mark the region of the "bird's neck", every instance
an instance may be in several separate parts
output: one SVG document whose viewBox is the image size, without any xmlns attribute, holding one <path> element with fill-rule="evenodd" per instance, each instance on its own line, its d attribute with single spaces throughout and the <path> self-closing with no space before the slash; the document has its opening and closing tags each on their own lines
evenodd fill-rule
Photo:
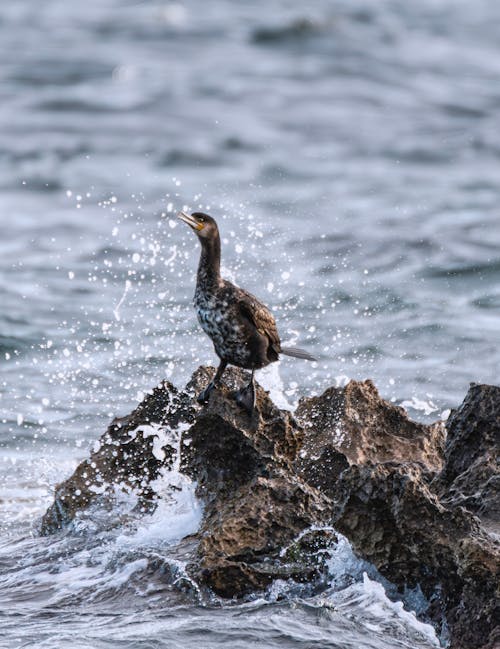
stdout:
<svg viewBox="0 0 500 649">
<path fill-rule="evenodd" d="M 220 238 L 217 237 L 209 240 L 204 239 L 200 239 L 202 248 L 199 263 L 197 277 L 197 286 L 208 292 L 216 290 L 220 286 L 221 280 L 220 270 L 221 250 Z"/>
</svg>

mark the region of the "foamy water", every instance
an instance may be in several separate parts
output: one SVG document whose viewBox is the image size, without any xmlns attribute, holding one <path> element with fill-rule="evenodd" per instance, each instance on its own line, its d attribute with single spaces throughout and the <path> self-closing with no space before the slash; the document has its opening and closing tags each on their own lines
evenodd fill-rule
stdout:
<svg viewBox="0 0 500 649">
<path fill-rule="evenodd" d="M 113 499 L 98 500 L 86 511 L 80 513 L 67 528 L 49 537 L 38 537 L 39 519 L 52 495 L 52 487 L 46 478 L 38 481 L 38 487 L 7 495 L 0 512 L 9 522 L 0 546 L 0 606 L 3 635 L 0 643 L 2 647 L 67 647 L 69 643 L 81 647 L 106 647 L 110 642 L 130 647 L 167 646 L 192 647 L 195 640 L 205 647 L 220 647 L 221 640 L 233 646 L 280 646 L 298 643 L 327 643 L 321 646 L 358 646 L 369 637 L 373 647 L 428 647 L 439 646 L 433 628 L 422 623 L 398 601 L 390 601 L 388 591 L 394 597 L 396 590 L 369 564 L 358 559 L 345 538 L 340 535 L 330 548 L 329 569 L 332 582 L 320 596 L 311 594 L 309 586 L 278 580 L 268 590 L 240 603 L 225 601 L 200 588 L 187 574 L 186 565 L 194 546 L 189 536 L 196 533 L 203 518 L 203 506 L 195 496 L 196 484 L 179 472 L 181 434 L 186 425 L 173 429 L 156 425 L 140 426 L 143 435 L 153 437 L 153 452 L 159 457 L 165 442 L 177 449 L 172 469 L 164 470 L 153 486 L 160 499 L 154 513 L 146 514 L 138 512 L 136 493 L 115 488 Z M 279 404 L 288 405 L 279 371 L 265 373 L 266 386 Z M 425 610 L 426 600 L 417 593 L 417 598 L 406 598 L 406 605 L 418 603 L 420 612 Z M 64 478 L 72 466 L 66 465 L 57 478 Z M 24 469 L 26 476 L 38 466 L 29 464 Z M 53 476 L 53 465 L 46 473 Z"/>
<path fill-rule="evenodd" d="M 432 627 L 421 623 L 399 603 L 389 600 L 375 568 L 356 558 L 344 536 L 331 546 L 329 568 L 332 577 L 330 587 L 319 596 L 309 596 L 308 587 L 289 582 L 276 581 L 265 594 L 242 603 L 226 602 L 201 591 L 185 572 L 188 549 L 182 539 L 198 529 L 204 509 L 194 495 L 195 485 L 174 468 L 156 481 L 155 487 L 162 499 L 153 514 L 137 514 L 135 495 L 116 492 L 112 509 L 97 504 L 81 515 L 65 530 L 49 537 L 37 537 L 36 523 L 46 501 L 41 495 L 19 513 L 18 523 L 24 524 L 25 535 L 5 537 L 0 548 L 0 607 L 3 632 L 0 641 L 1 647 L 66 647 L 69 643 L 81 647 L 103 647 L 120 643 L 127 647 L 192 647 L 195 641 L 203 647 L 216 647 L 221 641 L 235 644 L 230 646 L 281 646 L 293 643 L 323 642 L 330 647 L 358 646 L 369 636 L 374 647 L 430 647 L 439 646 Z"/>
</svg>

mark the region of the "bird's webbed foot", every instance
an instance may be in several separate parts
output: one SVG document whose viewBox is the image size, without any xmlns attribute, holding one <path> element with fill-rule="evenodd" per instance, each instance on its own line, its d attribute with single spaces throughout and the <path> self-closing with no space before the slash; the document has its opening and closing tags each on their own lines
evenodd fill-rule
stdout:
<svg viewBox="0 0 500 649">
<path fill-rule="evenodd" d="M 254 411 L 256 400 L 255 387 L 253 379 L 248 385 L 242 388 L 235 393 L 235 398 L 237 403 L 243 408 L 251 415 Z"/>
<path fill-rule="evenodd" d="M 206 404 L 208 401 L 210 393 L 216 388 L 216 383 L 212 380 L 203 391 L 198 394 L 197 398 L 197 402 L 201 404 Z"/>
</svg>

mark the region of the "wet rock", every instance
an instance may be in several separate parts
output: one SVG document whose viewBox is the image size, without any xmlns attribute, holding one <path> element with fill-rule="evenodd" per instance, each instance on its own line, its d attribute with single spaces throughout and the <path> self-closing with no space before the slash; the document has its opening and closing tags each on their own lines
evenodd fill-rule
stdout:
<svg viewBox="0 0 500 649">
<path fill-rule="evenodd" d="M 270 477 L 259 476 L 239 488 L 231 498 L 224 499 L 209 511 L 202 524 L 200 544 L 198 550 L 199 563 L 191 569 L 196 578 L 224 597 L 240 596 L 266 587 L 275 579 L 293 579 L 300 582 L 316 581 L 327 575 L 325 563 L 320 561 L 309 562 L 299 559 L 282 553 L 283 549 L 294 542 L 299 535 L 314 524 L 324 524 L 330 517 L 330 503 L 317 492 L 299 481 L 290 480 L 290 475 L 274 471 Z M 318 530 L 317 537 L 322 537 L 322 530 Z"/>
<path fill-rule="evenodd" d="M 405 410 L 382 399 L 373 383 L 367 380 L 363 382 L 351 381 L 343 388 L 330 387 L 320 396 L 300 399 L 295 415 L 305 430 L 305 438 L 303 455 L 309 463 L 319 461 L 321 466 L 325 461 L 325 473 L 329 473 L 330 466 L 340 463 L 338 471 L 342 465 L 342 460 L 331 451 L 342 453 L 350 464 L 393 461 L 404 462 L 420 462 L 431 471 L 437 471 L 442 467 L 445 433 L 443 422 L 427 425 L 410 420 Z M 324 454 L 330 448 L 330 453 Z"/>
<path fill-rule="evenodd" d="M 337 485 L 338 508 L 334 520 L 335 527 L 350 539 L 356 552 L 374 564 L 383 576 L 403 589 L 419 586 L 431 602 L 439 593 L 440 600 L 429 613 L 436 623 L 444 615 L 449 628 L 453 647 L 483 647 L 498 620 L 499 554 L 498 543 L 482 530 L 478 519 L 461 507 L 444 507 L 436 495 L 430 490 L 424 473 L 418 464 L 385 463 L 374 466 L 353 466 L 343 473 Z"/>
<path fill-rule="evenodd" d="M 135 489 L 141 498 L 143 506 L 147 509 L 155 494 L 149 483 L 158 478 L 161 468 L 171 466 L 175 449 L 162 437 L 162 427 L 177 427 L 182 421 L 189 422 L 194 418 L 194 408 L 188 396 L 180 392 L 166 380 L 151 392 L 130 415 L 113 420 L 104 434 L 94 446 L 89 458 L 80 463 L 71 477 L 56 486 L 54 501 L 41 520 L 41 533 L 45 536 L 70 523 L 78 512 L 85 509 L 96 500 L 110 496 L 115 487 L 123 490 Z"/>
<path fill-rule="evenodd" d="M 427 443 L 413 444 L 414 454 L 420 461 L 387 461 L 388 450 L 392 454 L 394 441 L 386 434 L 387 445 L 378 462 L 369 443 L 370 461 L 358 449 L 356 442 L 370 437 L 370 427 L 363 427 L 370 414 L 359 417 L 361 431 L 357 437 L 353 430 L 354 449 L 341 440 L 339 446 L 351 460 L 351 466 L 337 475 L 324 475 L 321 489 L 335 500 L 337 507 L 333 521 L 336 528 L 348 537 L 357 553 L 375 565 L 382 575 L 401 588 L 419 586 L 432 603 L 427 615 L 438 625 L 442 621 L 448 628 L 452 648 L 489 647 L 498 632 L 500 591 L 500 551 L 498 541 L 472 512 L 459 505 L 467 505 L 473 511 L 477 501 L 464 498 L 464 490 L 468 488 L 480 504 L 483 487 L 488 515 L 494 514 L 492 476 L 488 471 L 498 450 L 498 421 L 500 406 L 497 400 L 500 389 L 489 386 L 473 386 L 463 404 L 450 418 L 448 425 L 451 436 L 447 443 L 442 473 L 436 476 L 436 454 L 440 446 L 440 438 L 431 436 L 436 427 L 428 427 Z M 422 449 L 432 460 L 430 467 L 417 452 Z M 429 456 L 429 439 L 437 442 Z M 325 427 L 324 410 L 320 405 L 319 414 Z M 348 416 L 347 423 L 353 427 L 353 416 Z M 462 488 L 457 499 L 457 484 Z M 393 431 L 402 430 L 397 424 Z"/>
<path fill-rule="evenodd" d="M 327 521 L 331 513 L 331 503 L 319 492 L 308 485 L 296 475 L 292 468 L 302 444 L 303 431 L 289 412 L 278 410 L 262 387 L 257 387 L 255 412 L 251 417 L 237 405 L 232 395 L 237 387 L 249 380 L 247 374 L 234 369 L 225 375 L 225 386 L 211 394 L 208 405 L 200 411 L 194 424 L 183 436 L 182 470 L 198 482 L 197 494 L 206 502 L 205 516 L 202 524 L 197 559 L 190 567 L 191 574 L 220 595 L 227 597 L 240 596 L 255 590 L 262 590 L 276 578 L 309 581 L 322 576 L 318 562 L 291 562 L 281 555 L 282 550 L 307 528 Z M 191 385 L 196 393 L 210 377 L 202 373 L 202 381 L 196 375 Z"/>
<path fill-rule="evenodd" d="M 403 409 L 382 400 L 372 382 L 351 382 L 344 388 L 330 388 L 318 397 L 302 399 L 295 414 L 278 409 L 261 387 L 257 387 L 257 408 L 251 417 L 234 402 L 234 391 L 249 379 L 247 373 L 231 367 L 225 374 L 224 386 L 212 393 L 206 406 L 198 406 L 195 396 L 213 376 L 214 368 L 199 368 L 183 391 L 164 381 L 127 417 L 114 420 L 89 457 L 56 490 L 54 502 L 42 520 L 42 533 L 50 533 L 70 522 L 77 513 L 115 489 L 134 489 L 145 506 L 159 497 L 152 481 L 174 466 L 197 483 L 196 491 L 205 508 L 199 531 L 187 539 L 187 579 L 224 597 L 240 597 L 264 589 L 278 578 L 310 584 L 312 590 L 325 586 L 328 550 L 335 537 L 332 526 L 347 536 L 358 555 L 374 564 L 385 577 L 402 589 L 420 587 L 430 602 L 426 616 L 438 627 L 448 628 L 451 649 L 493 648 L 498 631 L 499 546 L 490 526 L 498 517 L 496 452 L 498 445 L 500 387 L 473 386 L 461 407 L 455 411 L 447 422 L 448 438 L 445 449 L 445 427 L 440 421 L 428 426 L 410 420 Z"/>
<path fill-rule="evenodd" d="M 307 453 L 302 453 L 296 463 L 296 470 L 308 483 L 331 497 L 335 495 L 336 487 L 336 483 L 342 472 L 349 467 L 349 462 L 346 456 L 342 453 L 336 450 L 333 445 L 325 445 L 313 456 L 311 452 Z"/>
<path fill-rule="evenodd" d="M 472 384 L 462 406 L 451 413 L 446 425 L 447 435 L 443 469 L 436 485 L 442 498 L 447 502 L 463 506 L 479 515 L 491 527 L 496 528 L 496 532 L 500 534 L 500 471 L 498 461 L 498 454 L 500 443 L 500 387 Z"/>
<path fill-rule="evenodd" d="M 200 488 L 208 492 L 221 491 L 231 493 L 242 481 L 246 481 L 252 476 L 280 467 L 291 469 L 303 442 L 303 429 L 289 412 L 279 410 L 259 385 L 256 391 L 256 408 L 252 416 L 238 406 L 233 396 L 236 389 L 248 380 L 248 374 L 234 368 L 226 370 L 224 386 L 211 393 L 207 406 L 199 410 L 194 424 L 184 435 L 182 466 L 184 472 L 196 479 Z M 210 379 L 203 368 L 196 373 L 188 386 L 192 394 L 197 394 Z"/>
<path fill-rule="evenodd" d="M 256 395 L 257 407 L 252 417 L 238 406 L 234 398 L 234 391 L 248 380 L 248 374 L 232 367 L 225 373 L 225 385 L 210 394 L 208 405 L 200 407 L 194 397 L 212 379 L 214 368 L 199 368 L 182 393 L 166 382 L 157 387 L 130 416 L 115 420 L 97 444 L 89 459 L 81 463 L 71 477 L 56 487 L 54 503 L 42 519 L 42 533 L 48 534 L 65 525 L 100 496 L 116 489 L 133 489 L 145 500 L 154 501 L 156 495 L 151 483 L 177 459 L 180 470 L 197 482 L 197 496 L 204 502 L 204 518 L 198 534 L 198 544 L 188 567 L 189 574 L 199 583 L 226 597 L 241 596 L 257 589 L 261 590 L 278 578 L 309 582 L 325 576 L 325 560 L 289 560 L 281 551 L 306 529 L 326 522 L 331 516 L 331 501 L 294 474 L 293 466 L 302 445 L 303 431 L 289 412 L 279 410 L 259 386 Z M 184 424 L 177 449 L 170 442 L 172 428 L 177 428 Z M 319 529 L 310 533 L 321 537 L 324 533 Z"/>
</svg>

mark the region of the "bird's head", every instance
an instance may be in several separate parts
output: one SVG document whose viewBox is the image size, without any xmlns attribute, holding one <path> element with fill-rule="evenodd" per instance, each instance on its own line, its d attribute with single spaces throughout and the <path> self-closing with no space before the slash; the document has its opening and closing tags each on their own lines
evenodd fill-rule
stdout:
<svg viewBox="0 0 500 649">
<path fill-rule="evenodd" d="M 218 227 L 216 221 L 210 216 L 201 212 L 193 212 L 190 216 L 181 210 L 177 216 L 184 222 L 190 226 L 191 228 L 201 240 L 213 240 L 219 236 Z"/>
</svg>

